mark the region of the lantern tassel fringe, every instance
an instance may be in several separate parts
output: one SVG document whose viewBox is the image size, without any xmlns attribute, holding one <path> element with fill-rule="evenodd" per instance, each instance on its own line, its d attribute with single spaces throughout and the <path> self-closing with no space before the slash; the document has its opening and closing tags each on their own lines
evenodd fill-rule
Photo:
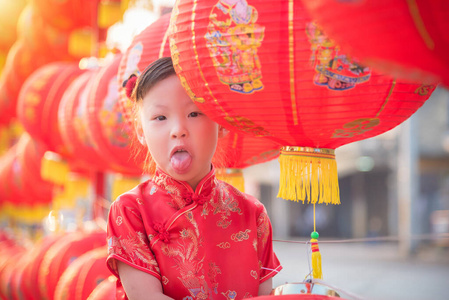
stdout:
<svg viewBox="0 0 449 300">
<path fill-rule="evenodd" d="M 288 200 L 304 202 L 307 198 L 307 203 L 311 203 L 340 204 L 338 180 L 337 166 L 333 149 L 324 149 L 304 147 L 287 147 L 282 148 L 279 158 L 280 166 L 280 184 L 278 197 Z"/>
</svg>

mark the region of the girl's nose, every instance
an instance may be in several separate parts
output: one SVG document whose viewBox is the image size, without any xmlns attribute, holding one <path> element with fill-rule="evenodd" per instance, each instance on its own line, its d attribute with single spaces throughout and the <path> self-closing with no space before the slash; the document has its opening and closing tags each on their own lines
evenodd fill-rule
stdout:
<svg viewBox="0 0 449 300">
<path fill-rule="evenodd" d="M 182 122 L 178 122 L 173 126 L 171 135 L 172 135 L 173 138 L 183 138 L 188 136 L 188 131 L 186 127 Z"/>
</svg>

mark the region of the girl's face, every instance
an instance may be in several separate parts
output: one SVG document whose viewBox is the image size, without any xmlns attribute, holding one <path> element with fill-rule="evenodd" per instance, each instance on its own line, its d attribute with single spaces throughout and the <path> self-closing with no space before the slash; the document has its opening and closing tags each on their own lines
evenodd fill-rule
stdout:
<svg viewBox="0 0 449 300">
<path fill-rule="evenodd" d="M 139 114 L 141 126 L 138 126 L 137 133 L 140 143 L 146 144 L 154 161 L 162 170 L 177 180 L 186 181 L 194 190 L 202 178 L 210 172 L 212 158 L 216 148 L 218 137 L 218 125 L 201 112 L 188 96 L 176 75 L 172 75 L 154 85 L 142 100 Z"/>
</svg>

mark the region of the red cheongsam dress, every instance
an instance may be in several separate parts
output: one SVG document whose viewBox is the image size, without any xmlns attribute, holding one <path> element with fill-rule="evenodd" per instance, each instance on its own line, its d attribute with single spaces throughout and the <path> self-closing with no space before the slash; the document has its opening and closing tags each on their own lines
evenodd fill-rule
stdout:
<svg viewBox="0 0 449 300">
<path fill-rule="evenodd" d="M 178 181 L 158 169 L 152 179 L 145 182 L 119 197 L 111 206 L 108 223 L 108 237 L 109 255 L 107 261 L 110 271 L 118 277 L 116 262 L 120 261 L 160 279 L 165 294 L 175 299 L 191 300 L 196 299 L 240 299 L 257 296 L 259 284 L 277 274 L 282 268 L 272 248 L 272 233 L 271 224 L 264 206 L 256 199 L 217 179 L 214 174 L 214 169 L 200 181 L 195 191 L 185 182 Z"/>
</svg>

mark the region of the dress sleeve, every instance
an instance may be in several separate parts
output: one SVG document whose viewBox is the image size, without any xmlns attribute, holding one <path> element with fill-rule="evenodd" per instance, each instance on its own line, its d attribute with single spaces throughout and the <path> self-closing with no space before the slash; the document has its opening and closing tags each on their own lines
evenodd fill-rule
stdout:
<svg viewBox="0 0 449 300">
<path fill-rule="evenodd" d="M 107 265 L 111 272 L 119 278 L 117 267 L 117 260 L 125 263 L 142 271 L 161 279 L 159 268 L 153 253 L 150 248 L 150 245 L 141 214 L 136 204 L 139 198 L 124 194 L 112 204 L 109 212 L 107 233 L 108 237 L 108 252 Z"/>
<path fill-rule="evenodd" d="M 258 215 L 257 222 L 257 250 L 259 258 L 260 272 L 260 283 L 261 283 L 274 276 L 282 269 L 282 267 L 276 255 L 273 250 L 272 235 L 272 228 L 270 220 L 264 206 L 262 205 Z"/>
</svg>

